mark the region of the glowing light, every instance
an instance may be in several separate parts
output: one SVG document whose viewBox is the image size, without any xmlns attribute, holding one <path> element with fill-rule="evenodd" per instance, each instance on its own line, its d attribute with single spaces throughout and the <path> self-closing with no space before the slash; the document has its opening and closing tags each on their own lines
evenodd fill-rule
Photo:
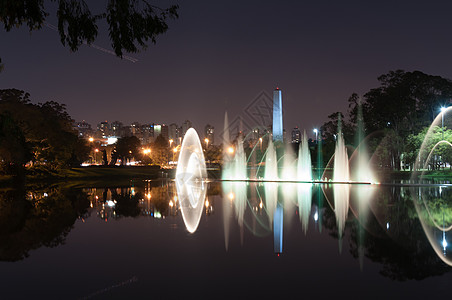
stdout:
<svg viewBox="0 0 452 300">
<path fill-rule="evenodd" d="M 96 148 L 95 151 L 96 153 L 99 152 L 99 149 Z"/>
<path fill-rule="evenodd" d="M 233 154 L 234 153 L 234 149 L 231 145 L 231 147 L 228 147 L 228 153 Z"/>
<path fill-rule="evenodd" d="M 262 200 L 259 204 L 259 208 L 262 209 L 263 208 L 263 204 Z"/>
<path fill-rule="evenodd" d="M 444 236 L 443 238 L 442 245 L 444 249 L 445 251 L 445 249 L 448 245 L 447 241 L 446 240 Z"/>
<path fill-rule="evenodd" d="M 115 205 L 115 203 L 111 200 L 107 200 L 106 202 L 107 206 L 112 207 L 116 206 Z"/>
<path fill-rule="evenodd" d="M 91 136 L 89 139 L 89 142 L 93 142 L 94 140 L 93 136 L 92 138 Z"/>
<path fill-rule="evenodd" d="M 147 148 L 148 149 L 144 149 L 143 152 L 144 154 L 148 154 L 151 153 L 151 149 Z"/>
<path fill-rule="evenodd" d="M 210 204 L 208 200 L 206 198 L 205 205 L 207 207 L 209 207 Z"/>
<path fill-rule="evenodd" d="M 390 225 L 388 221 L 386 224 L 387 231 L 388 230 L 389 230 Z"/>
<path fill-rule="evenodd" d="M 234 195 L 233 192 L 231 192 L 228 194 L 228 198 L 232 201 L 234 199 Z"/>
<path fill-rule="evenodd" d="M 318 213 L 319 212 L 315 212 L 314 216 L 314 220 L 317 222 L 319 218 Z"/>
<path fill-rule="evenodd" d="M 441 112 L 444 112 L 446 109 L 446 107 L 441 107 L 440 111 L 441 109 Z"/>
<path fill-rule="evenodd" d="M 169 206 L 172 207 L 174 206 L 174 204 L 172 200 L 169 202 Z"/>
<path fill-rule="evenodd" d="M 107 144 L 109 145 L 114 144 L 117 142 L 118 138 L 114 137 L 109 137 L 107 140 Z"/>
<path fill-rule="evenodd" d="M 147 193 L 146 196 L 148 199 L 151 199 L 151 193 Z"/>
</svg>

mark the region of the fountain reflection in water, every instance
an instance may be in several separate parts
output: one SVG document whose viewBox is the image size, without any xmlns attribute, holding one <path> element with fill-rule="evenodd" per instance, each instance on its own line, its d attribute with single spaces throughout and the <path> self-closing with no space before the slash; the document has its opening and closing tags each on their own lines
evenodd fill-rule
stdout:
<svg viewBox="0 0 452 300">
<path fill-rule="evenodd" d="M 340 243 L 343 232 L 345 223 L 348 213 L 349 207 L 349 200 L 350 186 L 347 184 L 339 184 L 334 187 L 333 195 L 334 193 L 334 211 L 336 216 L 336 220 L 338 228 L 339 239 Z M 336 182 L 347 183 L 350 181 L 349 174 L 348 156 L 343 137 L 340 130 L 337 139 L 334 160 L 333 181 Z"/>
</svg>

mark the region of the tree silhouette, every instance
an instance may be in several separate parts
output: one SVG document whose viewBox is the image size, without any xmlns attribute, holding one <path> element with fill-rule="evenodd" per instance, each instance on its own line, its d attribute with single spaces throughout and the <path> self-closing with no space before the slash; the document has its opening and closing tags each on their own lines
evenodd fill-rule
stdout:
<svg viewBox="0 0 452 300">
<path fill-rule="evenodd" d="M 151 4 L 145 0 L 108 0 L 101 11 L 95 14 L 84 0 L 53 0 L 58 6 L 56 15 L 58 19 L 58 29 L 61 43 L 72 51 L 77 51 L 82 44 L 91 44 L 98 36 L 98 22 L 102 20 L 106 21 L 112 48 L 118 57 L 122 57 L 124 51 L 133 53 L 139 51 L 139 47 L 146 48 L 148 41 L 156 44 L 156 38 L 168 30 L 168 19 L 178 19 L 178 5 L 172 5 L 167 8 L 162 8 Z M 4 28 L 8 31 L 15 27 L 26 26 L 30 32 L 41 29 L 49 15 L 44 6 L 44 0 L 17 0 L 13 1 L 0 1 L 0 22 L 4 23 Z"/>
</svg>

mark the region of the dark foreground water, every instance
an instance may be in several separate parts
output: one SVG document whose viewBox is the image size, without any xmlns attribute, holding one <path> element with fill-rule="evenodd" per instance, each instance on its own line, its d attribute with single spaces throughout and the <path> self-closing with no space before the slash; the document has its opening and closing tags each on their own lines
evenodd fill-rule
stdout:
<svg viewBox="0 0 452 300">
<path fill-rule="evenodd" d="M 452 286 L 451 255 L 452 195 L 448 186 L 371 186 L 223 183 L 213 182 L 206 185 L 206 195 L 196 194 L 193 199 L 201 201 L 199 225 L 197 214 L 181 210 L 180 197 L 173 181 L 133 181 L 123 184 L 93 183 L 70 187 L 62 186 L 6 189 L 0 190 L 0 299 L 94 299 L 241 298 L 313 298 L 432 299 L 439 296 L 449 300 Z"/>
</svg>

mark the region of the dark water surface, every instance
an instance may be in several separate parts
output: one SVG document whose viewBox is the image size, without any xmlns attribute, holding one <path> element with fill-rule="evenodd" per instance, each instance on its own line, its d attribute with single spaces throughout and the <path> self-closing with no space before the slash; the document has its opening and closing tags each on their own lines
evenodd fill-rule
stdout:
<svg viewBox="0 0 452 300">
<path fill-rule="evenodd" d="M 451 261 L 452 189 L 447 186 L 370 186 L 228 183 L 212 182 L 204 186 L 206 193 L 193 196 L 202 204 L 199 223 L 196 215 L 181 210 L 181 201 L 174 181 L 138 181 L 121 184 L 96 183 L 79 185 L 7 189 L 0 190 L 0 299 L 85 299 L 238 298 L 359 298 L 380 299 L 450 297 L 452 282 Z"/>
</svg>

